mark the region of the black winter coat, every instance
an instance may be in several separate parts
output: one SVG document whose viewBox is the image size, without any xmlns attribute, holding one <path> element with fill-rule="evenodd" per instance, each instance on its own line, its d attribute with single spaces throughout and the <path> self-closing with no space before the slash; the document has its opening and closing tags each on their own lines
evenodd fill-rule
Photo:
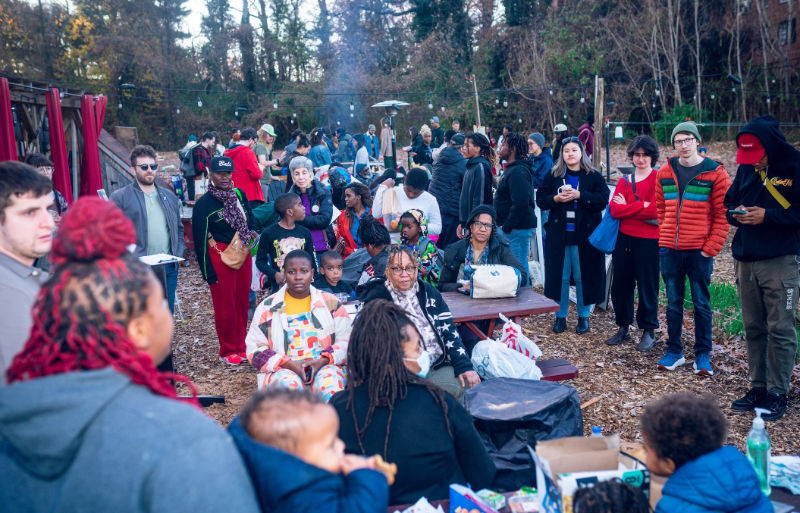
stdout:
<svg viewBox="0 0 800 513">
<path fill-rule="evenodd" d="M 452 217 L 459 217 L 460 211 L 460 199 L 463 181 L 466 171 L 466 160 L 458 150 L 448 146 L 442 149 L 433 165 L 432 178 L 428 190 L 437 200 L 442 215 L 448 215 Z"/>
<path fill-rule="evenodd" d="M 318 180 L 314 179 L 306 190 L 312 210 L 311 214 L 307 214 L 304 220 L 297 223 L 311 230 L 322 230 L 326 232 L 326 236 L 329 243 L 334 240 L 331 223 L 333 212 L 333 206 L 331 194 Z M 301 197 L 301 192 L 297 186 L 293 184 L 288 192 L 294 193 Z M 314 207 L 318 207 L 316 212 L 314 212 Z"/>
<path fill-rule="evenodd" d="M 437 340 L 443 352 L 439 359 L 432 363 L 431 367 L 435 369 L 448 365 L 453 365 L 455 377 L 474 369 L 454 323 L 453 318 L 448 306 L 437 289 L 428 283 L 418 280 L 419 290 L 417 297 L 428 321 L 434 329 L 437 336 Z M 357 288 L 358 299 L 365 303 L 375 299 L 384 299 L 392 302 L 392 297 L 385 284 L 386 277 L 375 277 Z"/>
<path fill-rule="evenodd" d="M 789 209 L 784 209 L 763 184 L 761 177 L 752 165 L 740 165 L 735 178 L 724 199 L 725 207 L 730 210 L 741 205 L 747 207 L 757 206 L 765 209 L 764 222 L 758 225 L 742 225 L 728 212 L 727 219 L 730 224 L 738 227 L 732 242 L 731 249 L 733 257 L 740 261 L 756 261 L 800 253 L 800 153 L 789 144 L 779 129 L 777 120 L 771 116 L 761 116 L 746 124 L 737 136 L 747 133 L 755 135 L 765 148 L 769 162 L 766 171 L 768 178 L 781 195 L 790 202 Z"/>
<path fill-rule="evenodd" d="M 486 158 L 480 156 L 470 159 L 466 163 L 466 170 L 461 191 L 459 221 L 463 228 L 468 220 L 470 214 L 475 207 L 482 204 L 492 205 L 493 200 L 491 164 Z"/>
<path fill-rule="evenodd" d="M 507 166 L 498 185 L 494 201 L 494 208 L 497 214 L 497 223 L 505 233 L 510 233 L 514 229 L 527 229 L 536 228 L 535 205 L 530 163 L 525 160 L 517 160 Z"/>
<path fill-rule="evenodd" d="M 601 221 L 602 213 L 609 201 L 609 190 L 601 174 L 595 170 L 587 174 L 581 171 L 578 188 L 580 194 L 575 220 L 583 293 L 583 301 L 585 305 L 601 303 L 605 300 L 605 255 L 590 244 L 587 239 Z M 566 203 L 556 203 L 553 199 L 559 187 L 565 183 L 564 177 L 556 177 L 551 173 L 547 173 L 537 195 L 538 206 L 543 210 L 550 210 L 548 221 L 545 226 L 547 241 L 545 245 L 545 295 L 555 301 L 561 300 L 561 281 L 565 251 L 566 223 Z"/>
<path fill-rule="evenodd" d="M 460 286 L 457 281 L 458 272 L 464 263 L 470 238 L 466 237 L 448 246 L 445 252 L 443 268 L 441 272 L 438 288 L 444 292 L 457 290 Z M 488 265 L 506 265 L 514 267 L 519 270 L 522 276 L 521 284 L 527 282 L 527 271 L 511 251 L 508 240 L 500 234 L 494 234 L 488 242 Z"/>
</svg>

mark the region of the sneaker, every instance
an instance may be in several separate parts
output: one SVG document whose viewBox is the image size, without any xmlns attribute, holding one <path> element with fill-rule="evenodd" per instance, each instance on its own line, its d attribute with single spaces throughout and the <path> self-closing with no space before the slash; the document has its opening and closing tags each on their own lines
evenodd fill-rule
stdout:
<svg viewBox="0 0 800 513">
<path fill-rule="evenodd" d="M 773 421 L 778 420 L 783 417 L 787 407 L 787 398 L 786 394 L 780 394 L 768 393 L 765 401 L 759 406 L 770 411 L 768 413 L 761 416 L 765 421 Z"/>
<path fill-rule="evenodd" d="M 644 329 L 641 338 L 636 348 L 639 351 L 645 352 L 650 350 L 655 346 L 656 340 L 653 329 Z"/>
<path fill-rule="evenodd" d="M 246 363 L 248 361 L 247 354 L 244 352 L 239 352 L 241 353 L 237 353 L 240 358 Z"/>
<path fill-rule="evenodd" d="M 557 317 L 552 329 L 554 333 L 561 333 L 565 331 L 566 327 L 566 318 L 559 318 Z"/>
<path fill-rule="evenodd" d="M 693 365 L 694 373 L 698 375 L 707 376 L 713 376 L 713 370 L 711 365 L 709 353 L 701 353 L 696 355 L 694 364 Z"/>
<path fill-rule="evenodd" d="M 577 325 L 575 330 L 577 334 L 583 334 L 589 332 L 589 326 L 588 317 L 579 317 Z"/>
<path fill-rule="evenodd" d="M 630 340 L 631 338 L 629 331 L 629 326 L 619 327 L 617 332 L 605 341 L 605 344 L 611 346 L 620 345 L 624 341 Z"/>
<path fill-rule="evenodd" d="M 659 361 L 657 364 L 659 369 L 662 370 L 674 371 L 678 367 L 686 363 L 684 358 L 681 354 L 666 352 L 664 356 Z"/>
<path fill-rule="evenodd" d="M 752 410 L 756 407 L 762 407 L 767 397 L 767 392 L 765 388 L 751 388 L 744 396 L 736 400 L 731 403 L 731 409 L 739 411 L 748 411 Z"/>
<path fill-rule="evenodd" d="M 219 360 L 224 363 L 234 366 L 242 364 L 245 361 L 239 354 L 233 353 L 228 355 L 220 357 Z"/>
</svg>

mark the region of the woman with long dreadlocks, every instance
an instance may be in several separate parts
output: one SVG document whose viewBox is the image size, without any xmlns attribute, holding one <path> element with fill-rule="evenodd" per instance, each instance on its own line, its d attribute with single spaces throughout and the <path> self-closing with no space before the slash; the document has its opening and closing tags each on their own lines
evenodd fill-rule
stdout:
<svg viewBox="0 0 800 513">
<path fill-rule="evenodd" d="M 421 337 L 422 346 L 431 359 L 431 370 L 429 379 L 460 400 L 467 388 L 477 385 L 480 381 L 458 333 L 448 306 L 437 289 L 419 278 L 419 264 L 417 254 L 404 245 L 396 244 L 388 248 L 388 257 L 384 276 L 374 278 L 357 288 L 357 295 L 365 303 L 378 299 L 386 299 L 403 308 L 416 327 Z"/>
<path fill-rule="evenodd" d="M 365 455 L 379 454 L 387 461 L 397 464 L 398 470 L 395 482 L 390 489 L 390 504 L 415 503 L 422 495 L 431 500 L 446 499 L 450 483 L 471 484 L 474 490 L 489 486 L 495 474 L 495 467 L 473 425 L 470 415 L 456 399 L 424 377 L 431 366 L 415 325 L 402 308 L 385 300 L 376 300 L 364 305 L 354 323 L 347 354 L 349 378 L 345 391 L 334 396 L 331 403 L 337 411 L 340 421 L 339 437 L 345 442 L 346 452 Z M 381 333 L 381 344 L 375 344 L 375 333 Z"/>
<path fill-rule="evenodd" d="M 252 486 L 237 452 L 222 429 L 200 411 L 193 386 L 187 377 L 157 371 L 154 365 L 164 359 L 169 349 L 173 324 L 162 287 L 151 270 L 127 252 L 126 247 L 136 241 L 133 225 L 113 203 L 97 198 L 84 198 L 75 203 L 62 219 L 50 256 L 55 272 L 41 288 L 32 311 L 33 324 L 28 341 L 7 372 L 10 385 L 0 389 L 0 503 L 6 511 L 97 511 L 136 512 L 257 511 Z M 187 384 L 193 397 L 179 400 L 170 379 Z"/>
</svg>

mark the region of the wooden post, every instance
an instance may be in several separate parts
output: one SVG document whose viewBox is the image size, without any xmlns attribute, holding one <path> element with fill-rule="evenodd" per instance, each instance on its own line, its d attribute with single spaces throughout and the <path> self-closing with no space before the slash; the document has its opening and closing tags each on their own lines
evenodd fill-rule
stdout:
<svg viewBox="0 0 800 513">
<path fill-rule="evenodd" d="M 602 148 L 602 144 L 598 144 L 598 140 L 604 132 L 603 129 L 604 102 L 604 78 L 596 76 L 595 95 L 594 128 L 595 140 L 593 156 L 593 165 L 596 169 L 600 170 L 601 155 L 600 148 Z"/>
<path fill-rule="evenodd" d="M 474 74 L 471 75 L 473 86 L 475 103 L 477 123 L 478 127 L 482 126 L 481 123 L 479 103 L 478 93 L 477 90 L 476 79 Z"/>
</svg>

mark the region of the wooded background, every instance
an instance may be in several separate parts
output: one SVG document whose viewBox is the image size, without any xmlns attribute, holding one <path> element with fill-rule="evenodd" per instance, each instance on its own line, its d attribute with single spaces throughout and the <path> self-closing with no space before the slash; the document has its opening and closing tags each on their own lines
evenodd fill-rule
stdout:
<svg viewBox="0 0 800 513">
<path fill-rule="evenodd" d="M 483 124 L 496 129 L 507 123 L 524 132 L 536 130 L 548 133 L 556 123 L 564 122 L 574 131 L 593 110 L 595 74 L 605 78 L 605 115 L 615 121 L 679 121 L 689 117 L 700 121 L 737 124 L 759 114 L 772 113 L 784 122 L 800 121 L 800 53 L 796 36 L 797 0 L 263 0 L 206 0 L 200 35 L 191 38 L 186 31 L 186 0 L 75 0 L 60 2 L 0 0 L 0 73 L 19 79 L 51 81 L 53 85 L 80 89 L 109 96 L 105 125 L 137 126 L 141 140 L 162 149 L 181 147 L 189 134 L 218 129 L 226 142 L 232 128 L 269 122 L 276 126 L 281 143 L 295 127 L 344 126 L 349 132 L 363 131 L 367 123 L 378 123 L 381 112 L 368 106 L 386 99 L 401 99 L 413 104 L 398 117 L 398 144 L 407 144 L 407 127 L 424 123 L 437 114 L 446 128 L 456 118 L 467 131 L 476 118 L 471 75 L 475 75 Z M 731 137 L 736 127 L 715 135 Z M 625 133 L 636 131 L 642 125 L 628 125 Z M 668 130 L 655 124 L 656 136 Z"/>
</svg>

